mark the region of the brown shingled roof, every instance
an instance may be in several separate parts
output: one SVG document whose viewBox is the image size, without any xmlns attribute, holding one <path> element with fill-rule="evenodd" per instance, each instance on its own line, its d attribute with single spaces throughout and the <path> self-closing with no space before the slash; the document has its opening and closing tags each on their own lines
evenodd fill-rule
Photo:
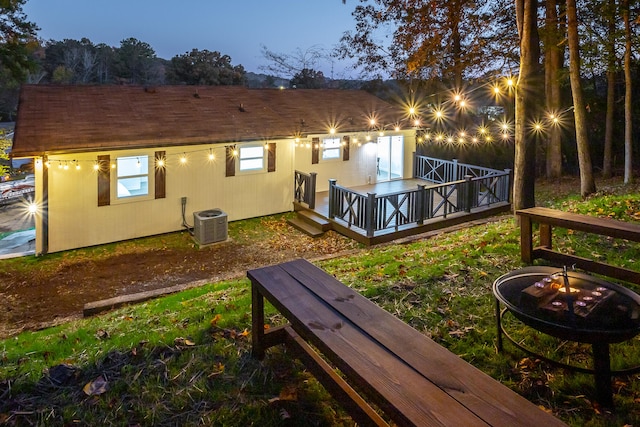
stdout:
<svg viewBox="0 0 640 427">
<path fill-rule="evenodd" d="M 335 126 L 340 133 L 368 130 L 368 117 L 376 116 L 380 123 L 394 123 L 401 118 L 402 112 L 390 104 L 364 91 L 355 90 L 253 89 L 237 86 L 161 86 L 150 88 L 135 86 L 78 86 L 24 85 L 21 91 L 12 153 L 15 158 L 46 154 L 131 148 L 273 139 L 327 132 L 330 126 Z"/>
</svg>

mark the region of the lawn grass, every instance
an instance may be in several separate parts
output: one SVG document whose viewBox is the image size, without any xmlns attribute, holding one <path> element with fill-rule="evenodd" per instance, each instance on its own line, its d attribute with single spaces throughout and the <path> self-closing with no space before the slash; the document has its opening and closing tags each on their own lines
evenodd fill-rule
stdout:
<svg viewBox="0 0 640 427">
<path fill-rule="evenodd" d="M 27 332 L 0 342 L 0 424 L 17 425 L 218 425 L 222 426 L 333 425 L 353 425 L 352 421 L 309 373 L 282 348 L 271 348 L 263 362 L 250 358 L 250 292 L 248 279 L 244 279 L 214 283 L 102 315 L 35 332 Z M 493 222 L 407 243 L 385 245 L 314 263 L 426 335 L 569 424 L 577 426 L 611 426 L 640 425 L 640 383 L 638 374 L 617 378 L 614 385 L 616 411 L 606 411 L 590 400 L 595 395 L 592 376 L 559 369 L 529 357 L 505 342 L 505 352 L 497 353 L 492 282 L 503 273 L 522 266 L 519 257 L 519 230 L 511 216 L 504 216 Z M 538 199 L 540 204 L 573 211 L 637 222 L 639 193 L 620 187 L 584 200 L 570 196 Z M 553 241 L 564 250 L 640 270 L 640 252 L 637 244 L 578 233 L 562 233 Z M 506 324 L 516 338 L 548 355 L 587 367 L 591 362 L 589 347 L 538 335 L 512 319 Z M 612 368 L 619 369 L 640 363 L 640 340 L 636 338 L 627 343 L 612 345 Z M 269 325 L 281 324 L 284 319 L 268 306 Z M 122 250 L 108 245 L 92 251 Z M 247 226 L 246 239 L 260 237 L 250 235 L 252 228 Z M 638 285 L 626 284 L 639 293 Z"/>
</svg>

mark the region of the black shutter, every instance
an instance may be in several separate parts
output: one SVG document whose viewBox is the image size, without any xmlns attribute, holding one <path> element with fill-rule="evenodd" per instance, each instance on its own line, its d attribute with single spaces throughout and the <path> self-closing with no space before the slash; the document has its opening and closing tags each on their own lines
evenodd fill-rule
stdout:
<svg viewBox="0 0 640 427">
<path fill-rule="evenodd" d="M 267 168 L 268 172 L 272 172 L 276 171 L 276 144 L 274 143 L 268 143 L 267 146 Z"/>
<path fill-rule="evenodd" d="M 343 161 L 348 161 L 350 156 L 350 137 L 348 136 L 344 136 L 343 139 Z"/>
<path fill-rule="evenodd" d="M 155 174 L 155 199 L 160 199 L 166 197 L 166 151 L 155 151 L 155 160 L 154 164 Z"/>
<path fill-rule="evenodd" d="M 314 137 L 313 139 L 312 137 L 312 148 L 311 146 L 312 154 L 312 164 L 319 164 L 320 141 L 318 137 Z"/>
<path fill-rule="evenodd" d="M 235 176 L 235 171 L 236 169 L 235 164 L 235 160 L 236 156 L 234 152 L 237 146 L 233 145 L 231 146 L 226 146 L 226 177 L 230 177 Z"/>
<path fill-rule="evenodd" d="M 98 164 L 99 168 L 97 177 L 98 193 L 98 206 L 106 206 L 110 205 L 110 169 L 111 171 L 110 156 L 108 155 L 98 155 Z"/>
</svg>

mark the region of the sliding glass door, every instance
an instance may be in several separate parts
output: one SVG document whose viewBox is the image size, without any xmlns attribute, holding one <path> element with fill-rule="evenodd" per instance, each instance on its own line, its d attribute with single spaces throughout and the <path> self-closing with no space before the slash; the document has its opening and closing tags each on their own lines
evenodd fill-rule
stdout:
<svg viewBox="0 0 640 427">
<path fill-rule="evenodd" d="M 397 135 L 395 136 L 382 136 L 377 138 L 377 182 L 388 181 L 398 179 L 402 179 L 403 175 L 403 137 Z"/>
</svg>

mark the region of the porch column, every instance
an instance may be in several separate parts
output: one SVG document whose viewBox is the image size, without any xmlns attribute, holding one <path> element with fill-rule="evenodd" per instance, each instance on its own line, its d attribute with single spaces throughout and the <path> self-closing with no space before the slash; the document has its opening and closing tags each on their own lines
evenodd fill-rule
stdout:
<svg viewBox="0 0 640 427">
<path fill-rule="evenodd" d="M 426 203 L 425 191 L 426 185 L 422 184 L 418 184 L 417 187 L 418 187 L 416 205 L 415 210 L 416 208 L 415 216 L 417 225 L 421 225 L 424 224 L 425 214 L 425 201 Z"/>
<path fill-rule="evenodd" d="M 310 209 L 315 209 L 316 193 L 316 186 L 317 172 L 311 172 L 308 183 L 308 187 L 309 188 L 305 189 L 305 194 L 308 198 L 308 205 Z"/>
<path fill-rule="evenodd" d="M 336 201 L 335 188 L 337 180 L 335 179 L 329 179 L 329 201 L 328 199 L 329 207 L 329 219 L 334 219 L 335 217 L 336 207 L 337 199 Z"/>
<path fill-rule="evenodd" d="M 376 201 L 376 193 L 367 193 L 367 196 L 365 210 L 365 225 L 366 229 L 367 237 L 373 237 L 374 235 L 376 222 L 377 222 L 375 205 Z"/>
<path fill-rule="evenodd" d="M 465 175 L 464 178 L 465 181 L 464 188 L 465 189 L 464 194 L 465 212 L 470 213 L 473 202 L 474 192 L 473 177 L 470 175 Z"/>
</svg>

